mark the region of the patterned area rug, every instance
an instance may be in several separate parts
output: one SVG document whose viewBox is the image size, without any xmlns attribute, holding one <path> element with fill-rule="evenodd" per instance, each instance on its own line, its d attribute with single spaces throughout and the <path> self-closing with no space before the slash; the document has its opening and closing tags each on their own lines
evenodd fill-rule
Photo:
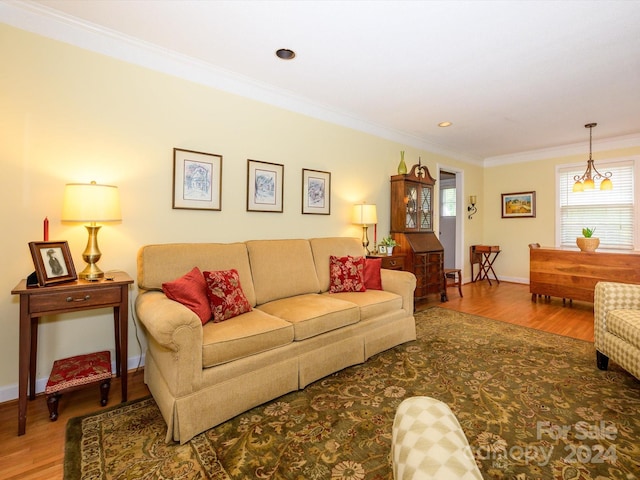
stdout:
<svg viewBox="0 0 640 480">
<path fill-rule="evenodd" d="M 197 436 L 185 446 L 164 443 L 166 427 L 152 398 L 69 421 L 65 457 L 65 478 L 188 479 L 292 479 L 373 480 L 392 479 L 390 464 L 391 427 L 396 408 L 406 396 L 425 395 L 445 401 L 456 414 L 468 438 L 484 478 L 496 479 L 631 480 L 640 476 L 640 382 L 613 364 L 608 372 L 597 371 L 593 344 L 436 307 L 416 315 L 418 339 L 370 358 L 365 364 L 351 367 L 252 410 Z"/>
</svg>

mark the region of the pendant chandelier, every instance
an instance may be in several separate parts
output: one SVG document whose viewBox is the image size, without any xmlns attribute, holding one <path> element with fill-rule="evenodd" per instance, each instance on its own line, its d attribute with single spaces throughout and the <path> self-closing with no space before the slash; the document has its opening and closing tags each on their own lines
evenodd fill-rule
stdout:
<svg viewBox="0 0 640 480">
<path fill-rule="evenodd" d="M 586 190 L 593 190 L 595 186 L 595 180 L 601 180 L 600 186 L 600 190 L 612 190 L 613 186 L 610 177 L 612 176 L 611 172 L 606 172 L 602 174 L 596 169 L 592 157 L 592 128 L 598 125 L 595 123 L 585 124 L 585 128 L 589 128 L 590 132 L 589 157 L 585 173 L 581 176 L 576 175 L 574 178 L 575 183 L 573 187 L 573 192 L 580 192 Z"/>
</svg>

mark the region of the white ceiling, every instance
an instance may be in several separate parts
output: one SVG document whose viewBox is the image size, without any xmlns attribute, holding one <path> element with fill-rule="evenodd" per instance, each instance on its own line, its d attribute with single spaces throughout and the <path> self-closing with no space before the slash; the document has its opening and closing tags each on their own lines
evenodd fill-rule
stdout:
<svg viewBox="0 0 640 480">
<path fill-rule="evenodd" d="M 31 2 L 1 0 L 0 21 L 144 65 L 188 77 L 230 91 L 407 143 L 469 160 L 495 160 L 529 151 L 574 145 L 588 150 L 589 133 L 584 124 L 598 122 L 593 132 L 594 152 L 599 141 L 640 138 L 640 0 L 576 1 L 326 1 L 46 0 Z M 274 53 L 278 48 L 292 48 L 298 56 L 289 62 L 278 59 Z M 453 121 L 451 128 L 437 127 L 440 121 Z"/>
</svg>

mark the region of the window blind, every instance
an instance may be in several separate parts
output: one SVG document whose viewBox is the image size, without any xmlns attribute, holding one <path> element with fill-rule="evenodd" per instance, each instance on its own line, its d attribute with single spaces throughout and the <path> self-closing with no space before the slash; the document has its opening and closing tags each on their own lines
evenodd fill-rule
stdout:
<svg viewBox="0 0 640 480">
<path fill-rule="evenodd" d="M 595 228 L 595 236 L 600 238 L 600 248 L 624 250 L 632 250 L 634 246 L 635 219 L 634 214 L 634 162 L 630 160 L 621 162 L 598 162 L 596 168 L 602 172 L 608 171 L 612 173 L 613 190 L 607 191 L 599 191 L 599 182 L 596 182 L 595 189 L 581 192 L 573 192 L 574 177 L 583 175 L 586 167 L 585 163 L 578 165 L 558 168 L 560 235 L 560 242 L 562 247 L 575 247 L 575 238 L 582 235 L 583 227 Z"/>
</svg>

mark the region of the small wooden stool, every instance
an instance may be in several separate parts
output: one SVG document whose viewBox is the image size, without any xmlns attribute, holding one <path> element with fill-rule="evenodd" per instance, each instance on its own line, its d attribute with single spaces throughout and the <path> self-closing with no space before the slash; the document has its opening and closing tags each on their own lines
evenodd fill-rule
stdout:
<svg viewBox="0 0 640 480">
<path fill-rule="evenodd" d="M 457 286 L 459 293 L 460 297 L 463 297 L 461 286 L 462 284 L 461 269 L 443 269 L 445 285 L 445 287 L 453 286 Z"/>
<path fill-rule="evenodd" d="M 80 355 L 55 361 L 45 389 L 51 422 L 58 419 L 58 401 L 63 392 L 74 390 L 95 383 L 100 383 L 101 405 L 105 406 L 108 401 L 108 397 L 112 375 L 110 354 L 109 350 L 100 352 Z"/>
</svg>

